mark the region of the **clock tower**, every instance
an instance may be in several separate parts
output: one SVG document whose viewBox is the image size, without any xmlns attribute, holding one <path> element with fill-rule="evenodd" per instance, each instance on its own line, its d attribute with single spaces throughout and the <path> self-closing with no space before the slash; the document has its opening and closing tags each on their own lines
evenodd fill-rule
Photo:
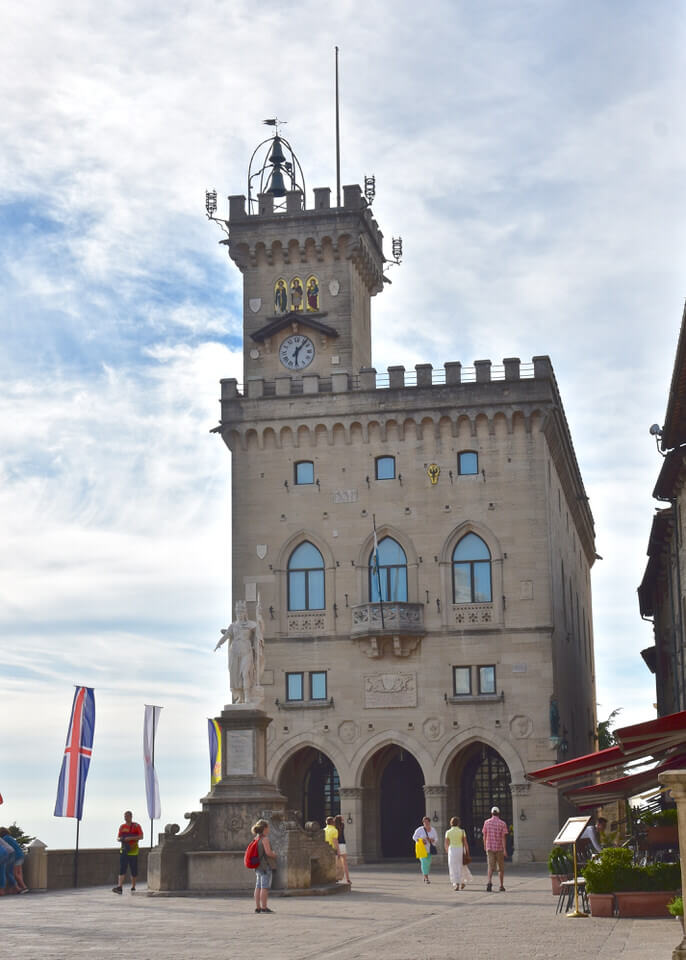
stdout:
<svg viewBox="0 0 686 960">
<path fill-rule="evenodd" d="M 550 358 L 478 360 L 470 368 L 457 359 L 378 371 L 371 364 L 370 299 L 384 288 L 382 235 L 359 186 L 346 186 L 334 206 L 329 188 L 314 189 L 312 207 L 306 206 L 304 178 L 289 145 L 278 133 L 262 143 L 264 162 L 249 172 L 247 195 L 230 196 L 225 245 L 244 278 L 244 380 L 222 379 L 219 434 L 231 453 L 231 593 L 264 628 L 261 686 L 270 723 L 266 735 L 266 773 L 305 822 L 342 814 L 349 862 L 406 856 L 411 835 L 427 810 L 440 831 L 459 813 L 473 853 L 482 854 L 482 826 L 494 802 L 511 830 L 515 860 L 544 859 L 567 809 L 554 790 L 526 778 L 539 767 L 591 751 L 596 724 L 590 570 L 596 556 L 593 522 Z M 216 195 L 208 195 L 207 211 L 214 220 Z"/>
<path fill-rule="evenodd" d="M 383 289 L 383 236 L 358 185 L 343 186 L 343 206 L 332 207 L 330 188 L 314 189 L 314 208 L 306 209 L 304 185 L 292 171 L 300 170 L 297 160 L 287 161 L 285 151 L 291 148 L 278 134 L 266 142 L 268 156 L 261 170 L 249 179 L 248 205 L 243 195 L 229 197 L 228 246 L 230 256 L 243 273 L 244 359 L 244 382 L 247 388 L 252 380 L 274 381 L 280 377 L 317 377 L 325 381 L 335 373 L 354 375 L 371 364 L 370 298 Z M 250 184 L 259 174 L 262 190 L 254 200 L 250 195 Z"/>
</svg>

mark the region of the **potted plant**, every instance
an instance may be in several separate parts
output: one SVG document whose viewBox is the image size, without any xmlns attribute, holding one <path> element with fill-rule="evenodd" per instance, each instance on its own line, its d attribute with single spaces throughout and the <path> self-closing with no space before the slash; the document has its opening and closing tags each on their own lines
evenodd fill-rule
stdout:
<svg viewBox="0 0 686 960">
<path fill-rule="evenodd" d="M 683 934 L 685 932 L 684 925 L 684 915 L 683 900 L 682 896 L 676 896 L 667 905 L 667 909 L 671 915 L 680 920 Z"/>
<path fill-rule="evenodd" d="M 554 846 L 551 851 L 548 858 L 548 866 L 551 877 L 552 889 L 553 895 L 559 896 L 561 882 L 570 878 L 573 873 L 573 861 L 571 856 L 567 850 L 561 846 Z"/>
<path fill-rule="evenodd" d="M 669 915 L 667 904 L 673 899 L 681 884 L 681 871 L 680 864 L 670 863 L 657 863 L 641 867 L 635 866 L 618 870 L 615 879 L 615 894 L 619 917 L 647 917 L 658 916 L 665 917 Z"/>
<path fill-rule="evenodd" d="M 678 825 L 676 808 L 670 808 L 665 810 L 654 812 L 648 812 L 642 815 L 641 820 L 646 827 L 646 842 L 648 847 L 678 847 Z"/>
<path fill-rule="evenodd" d="M 614 894 L 615 888 L 615 875 L 618 868 L 631 866 L 632 854 L 630 850 L 623 848 L 605 848 L 598 857 L 591 860 L 584 866 L 583 871 L 592 917 L 610 917 L 614 916 L 615 902 Z"/>
<path fill-rule="evenodd" d="M 681 877 L 679 864 L 660 863 L 641 867 L 633 865 L 631 851 L 623 848 L 605 848 L 599 856 L 584 867 L 584 873 L 591 911 L 594 916 L 612 916 L 614 903 L 620 917 L 638 917 L 669 916 L 667 906 L 679 888 Z"/>
</svg>

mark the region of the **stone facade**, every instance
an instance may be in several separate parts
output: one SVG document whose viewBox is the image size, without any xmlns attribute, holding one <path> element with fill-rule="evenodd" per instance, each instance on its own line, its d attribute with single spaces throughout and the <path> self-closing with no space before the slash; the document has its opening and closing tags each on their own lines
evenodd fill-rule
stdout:
<svg viewBox="0 0 686 960">
<path fill-rule="evenodd" d="M 410 834 L 425 808 L 441 832 L 452 814 L 460 814 L 477 849 L 483 813 L 498 801 L 512 824 L 515 856 L 525 860 L 546 857 L 561 816 L 555 791 L 526 782 L 526 771 L 594 749 L 595 707 L 590 572 L 595 556 L 593 524 L 550 360 L 482 362 L 467 370 L 458 362 L 378 373 L 371 366 L 370 298 L 384 287 L 381 235 L 357 187 L 345 187 L 343 208 L 329 208 L 327 191 L 315 191 L 315 208 L 274 214 L 269 203 L 247 216 L 242 197 L 230 197 L 229 252 L 245 277 L 245 384 L 222 380 L 220 434 L 232 454 L 232 586 L 234 599 L 262 600 L 266 635 L 265 708 L 274 720 L 268 731 L 268 774 L 305 819 L 341 808 L 350 860 L 411 855 Z M 374 518 L 379 544 L 390 538 L 404 554 L 403 587 L 380 605 L 370 578 Z M 287 285 L 295 274 L 316 277 L 321 294 L 316 318 L 296 311 L 274 316 L 274 286 L 282 276 Z M 452 582 L 468 568 L 455 569 L 456 548 L 469 533 L 486 553 L 490 585 L 465 597 Z M 284 339 L 303 334 L 311 341 L 315 357 L 301 370 L 284 368 Z M 295 572 L 290 558 L 302 543 L 312 544 L 322 561 L 315 580 Z M 305 581 L 312 586 L 304 601 L 298 592 Z"/>
<path fill-rule="evenodd" d="M 641 615 L 653 621 L 655 643 L 641 652 L 644 660 L 656 678 L 656 697 L 659 717 L 686 709 L 686 526 L 686 455 L 683 448 L 686 443 L 686 309 L 682 319 L 664 424 L 656 436 L 664 457 L 653 494 L 661 505 L 653 517 L 647 551 L 649 558 L 638 594 Z"/>
</svg>

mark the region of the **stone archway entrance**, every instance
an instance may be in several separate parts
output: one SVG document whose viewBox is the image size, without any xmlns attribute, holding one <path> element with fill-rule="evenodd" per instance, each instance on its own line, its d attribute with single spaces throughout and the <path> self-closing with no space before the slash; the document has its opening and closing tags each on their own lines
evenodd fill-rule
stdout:
<svg viewBox="0 0 686 960">
<path fill-rule="evenodd" d="M 483 742 L 477 742 L 469 745 L 457 754 L 451 763 L 446 777 L 448 789 L 448 813 L 451 817 L 457 810 L 467 834 L 472 856 L 485 857 L 481 832 L 484 820 L 489 819 L 492 806 L 499 806 L 501 818 L 511 827 L 513 823 L 511 791 L 510 787 L 511 777 L 508 766 L 496 750 Z M 512 839 L 507 847 L 512 853 Z"/>
<path fill-rule="evenodd" d="M 363 853 L 366 860 L 393 859 L 410 859 L 413 855 L 412 834 L 419 824 L 425 812 L 424 779 L 419 762 L 406 750 L 392 743 L 380 749 L 366 763 L 362 778 L 364 788 L 362 838 Z"/>
<path fill-rule="evenodd" d="M 323 826 L 327 816 L 334 816 L 340 813 L 340 788 L 338 772 L 330 758 L 318 749 L 308 746 L 302 748 L 292 755 L 284 765 L 279 776 L 278 785 L 282 793 L 288 798 L 288 808 L 301 812 L 303 822 L 316 821 Z"/>
</svg>

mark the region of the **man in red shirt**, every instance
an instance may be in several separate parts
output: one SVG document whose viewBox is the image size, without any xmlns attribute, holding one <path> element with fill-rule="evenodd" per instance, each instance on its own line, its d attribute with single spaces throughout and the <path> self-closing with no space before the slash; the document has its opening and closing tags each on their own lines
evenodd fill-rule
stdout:
<svg viewBox="0 0 686 960">
<path fill-rule="evenodd" d="M 492 891 L 492 876 L 497 864 L 500 880 L 500 891 L 505 891 L 504 882 L 504 863 L 507 850 L 506 846 L 508 834 L 508 828 L 504 821 L 499 817 L 499 807 L 493 806 L 491 812 L 491 817 L 484 822 L 482 830 L 484 845 L 488 862 L 488 870 L 486 890 Z"/>
<path fill-rule="evenodd" d="M 122 895 L 122 889 L 128 869 L 131 876 L 131 893 L 135 892 L 138 867 L 139 840 L 144 836 L 140 825 L 132 820 L 132 812 L 127 810 L 124 814 L 125 822 L 120 826 L 117 839 L 120 843 L 120 864 L 118 880 L 118 885 L 112 888 L 112 892 Z"/>
</svg>

